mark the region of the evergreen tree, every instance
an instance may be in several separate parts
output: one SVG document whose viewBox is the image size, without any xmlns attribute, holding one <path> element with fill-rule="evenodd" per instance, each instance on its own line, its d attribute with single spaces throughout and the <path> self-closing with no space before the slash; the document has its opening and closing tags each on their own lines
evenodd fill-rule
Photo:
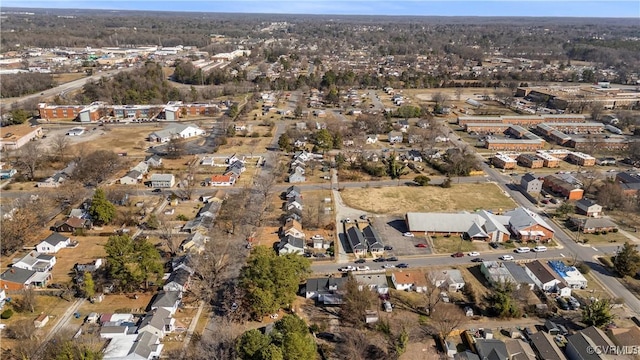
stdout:
<svg viewBox="0 0 640 360">
<path fill-rule="evenodd" d="M 91 205 L 89 209 L 89 214 L 91 215 L 94 222 L 99 225 L 106 224 L 110 223 L 116 216 L 116 207 L 112 203 L 107 200 L 104 190 L 101 188 L 97 188 L 94 194 Z"/>
<path fill-rule="evenodd" d="M 640 254 L 635 246 L 628 242 L 625 243 L 613 259 L 613 264 L 616 271 L 622 276 L 634 276 L 637 272 L 640 266 Z"/>
<path fill-rule="evenodd" d="M 589 326 L 593 326 L 600 327 L 604 326 L 608 324 L 613 320 L 614 316 L 609 312 L 612 308 L 610 303 L 608 299 L 602 299 L 593 301 L 585 306 L 582 311 L 582 319 L 585 324 Z"/>
<path fill-rule="evenodd" d="M 95 284 L 91 273 L 89 272 L 85 272 L 83 278 L 83 282 L 82 286 L 85 297 L 90 298 L 94 296 L 95 292 Z"/>
<path fill-rule="evenodd" d="M 287 133 L 283 133 L 279 138 L 278 143 L 280 150 L 288 152 L 292 150 L 291 140 L 288 134 Z"/>
</svg>

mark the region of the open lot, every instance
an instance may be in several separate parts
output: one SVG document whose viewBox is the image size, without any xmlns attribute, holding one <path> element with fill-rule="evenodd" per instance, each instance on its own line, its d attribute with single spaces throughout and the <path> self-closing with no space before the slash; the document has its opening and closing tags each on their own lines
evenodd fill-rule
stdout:
<svg viewBox="0 0 640 360">
<path fill-rule="evenodd" d="M 472 251 L 480 251 L 489 249 L 487 244 L 485 243 L 476 242 L 465 240 L 458 236 L 444 237 L 446 236 L 438 236 L 436 237 L 432 237 L 432 241 L 434 249 L 436 253 L 445 254 L 455 253 L 459 251 L 465 253 Z"/>
<path fill-rule="evenodd" d="M 380 236 L 384 241 L 384 245 L 393 246 L 393 251 L 385 251 L 385 256 L 396 256 L 419 255 L 431 254 L 432 252 L 431 246 L 427 241 L 424 236 L 408 237 L 402 236 L 403 232 L 407 232 L 405 221 L 401 217 L 393 216 L 375 216 L 370 218 L 373 226 Z M 428 248 L 418 248 L 414 246 L 420 243 L 424 243 L 428 245 Z"/>
<path fill-rule="evenodd" d="M 157 125 L 129 125 L 109 126 L 105 127 L 87 126 L 85 134 L 75 137 L 68 137 L 73 144 L 70 148 L 69 153 L 80 151 L 87 152 L 98 150 L 109 150 L 118 153 L 125 152 L 130 156 L 140 156 L 149 155 L 144 151 L 152 144 L 147 141 L 149 133 L 163 129 Z"/>
<path fill-rule="evenodd" d="M 395 187 L 346 189 L 341 192 L 341 196 L 347 205 L 354 208 L 373 213 L 403 215 L 407 212 L 449 212 L 466 210 L 471 211 L 478 209 L 490 210 L 497 212 L 515 207 L 513 200 L 508 197 L 493 183 L 480 183 L 478 184 L 455 184 L 450 188 L 443 188 L 434 186 L 420 187 Z"/>
<path fill-rule="evenodd" d="M 57 262 L 52 271 L 53 282 L 58 283 L 69 283 L 72 279 L 73 268 L 76 263 L 88 263 L 98 258 L 106 258 L 106 253 L 104 247 L 108 240 L 107 236 L 71 236 L 72 240 L 78 242 L 78 247 L 63 249 L 55 254 Z"/>
</svg>

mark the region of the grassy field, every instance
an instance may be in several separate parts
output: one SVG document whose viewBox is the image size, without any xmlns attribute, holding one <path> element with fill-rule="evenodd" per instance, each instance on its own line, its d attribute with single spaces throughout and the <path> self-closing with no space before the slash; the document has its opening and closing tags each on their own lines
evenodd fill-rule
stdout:
<svg viewBox="0 0 640 360">
<path fill-rule="evenodd" d="M 432 239 L 434 248 L 434 252 L 441 254 L 445 254 L 454 253 L 460 251 L 466 253 L 472 251 L 479 251 L 487 248 L 485 247 L 480 248 L 475 245 L 481 245 L 470 241 L 464 240 L 461 241 L 459 236 L 452 236 L 448 238 L 443 236 L 439 236 Z"/>
<path fill-rule="evenodd" d="M 151 144 L 146 140 L 150 133 L 162 129 L 154 125 L 144 126 L 133 125 L 131 126 L 119 126 L 107 127 L 107 129 L 99 128 L 94 131 L 92 130 L 77 139 L 82 143 L 76 143 L 70 147 L 69 153 L 73 153 L 81 149 L 86 152 L 97 150 L 110 150 L 116 152 L 126 152 L 131 156 L 144 156 L 147 147 Z"/>
<path fill-rule="evenodd" d="M 83 72 L 78 72 L 80 73 L 70 73 L 54 74 L 53 77 L 57 84 L 62 84 L 66 83 L 83 78 L 87 76 L 87 74 Z"/>
<path fill-rule="evenodd" d="M 433 186 L 423 187 L 394 187 L 346 189 L 341 192 L 342 197 L 348 206 L 372 213 L 401 214 L 408 212 L 449 212 L 466 210 L 471 211 L 478 209 L 492 210 L 496 212 L 502 209 L 510 209 L 515 207 L 513 200 L 504 195 L 502 191 L 494 184 L 488 183 L 478 184 L 454 184 L 450 189 Z"/>
<path fill-rule="evenodd" d="M 76 263 L 88 263 L 98 258 L 105 258 L 106 254 L 104 247 L 109 238 L 105 236 L 71 236 L 72 240 L 78 242 L 78 246 L 75 248 L 60 250 L 56 255 L 56 264 L 52 271 L 53 282 L 60 283 L 65 283 L 71 281 L 71 275 L 73 268 Z"/>
</svg>

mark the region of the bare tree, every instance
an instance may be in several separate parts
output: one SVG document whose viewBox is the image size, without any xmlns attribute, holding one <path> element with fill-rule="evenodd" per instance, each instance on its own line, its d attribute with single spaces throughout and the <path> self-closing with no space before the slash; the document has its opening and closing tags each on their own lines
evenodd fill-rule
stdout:
<svg viewBox="0 0 640 360">
<path fill-rule="evenodd" d="M 184 193 L 185 197 L 189 200 L 191 200 L 193 196 L 197 183 L 196 174 L 197 176 L 197 166 L 195 161 L 192 161 L 187 168 L 184 178 L 182 182 L 182 186 Z"/>
<path fill-rule="evenodd" d="M 589 104 L 589 110 L 591 117 L 592 121 L 600 121 L 603 113 L 604 111 L 604 104 L 601 102 L 593 102 Z"/>
<path fill-rule="evenodd" d="M 65 155 L 69 148 L 70 144 L 69 137 L 63 133 L 59 133 L 53 137 L 51 145 L 51 150 L 56 156 L 59 161 L 63 160 Z"/>
<path fill-rule="evenodd" d="M 359 284 L 354 276 L 349 276 L 345 283 L 343 301 L 340 311 L 340 316 L 344 321 L 353 325 L 357 328 L 364 327 L 365 323 L 366 310 L 371 310 L 376 302 L 376 294 L 368 288 L 368 286 Z"/>
<path fill-rule="evenodd" d="M 30 288 L 22 291 L 21 293 L 20 308 L 24 311 L 35 312 L 35 310 L 37 306 L 38 301 L 37 300 L 37 296 L 34 290 Z"/>
<path fill-rule="evenodd" d="M 21 319 L 10 324 L 7 330 L 11 337 L 11 338 L 19 340 L 28 340 L 33 339 L 36 331 L 34 324 L 32 319 Z"/>
<path fill-rule="evenodd" d="M 176 255 L 180 247 L 180 242 L 173 232 L 173 225 L 171 221 L 167 215 L 161 214 L 156 216 L 158 225 L 157 229 L 160 238 L 171 254 Z"/>
<path fill-rule="evenodd" d="M 459 102 L 461 99 L 461 97 L 463 93 L 463 91 L 461 87 L 457 87 L 454 91 L 454 92 L 456 96 L 456 98 Z"/>
<path fill-rule="evenodd" d="M 441 92 L 436 92 L 432 97 L 432 101 L 434 101 L 436 107 L 442 107 L 446 106 L 447 101 L 449 101 L 449 96 Z"/>
<path fill-rule="evenodd" d="M 256 180 L 254 184 L 254 188 L 262 195 L 264 201 L 266 201 L 272 193 L 276 180 L 275 174 L 272 172 L 267 174 L 263 174 Z"/>
<path fill-rule="evenodd" d="M 432 335 L 439 336 L 446 340 L 449 337 L 452 331 L 461 327 L 467 322 L 467 318 L 462 310 L 458 306 L 453 304 L 439 303 L 434 309 L 432 314 L 430 315 L 429 322 L 427 326 L 427 332 Z"/>
<path fill-rule="evenodd" d="M 425 310 L 429 316 L 432 314 L 435 308 L 440 302 L 442 298 L 440 294 L 444 289 L 445 280 L 444 275 L 439 272 L 435 271 L 425 272 L 426 285 L 425 290 L 423 293 L 425 300 Z"/>
<path fill-rule="evenodd" d="M 67 180 L 60 185 L 51 195 L 54 202 L 59 206 L 64 209 L 75 205 L 79 203 L 86 197 L 89 195 L 89 191 L 77 181 L 71 180 Z"/>
<path fill-rule="evenodd" d="M 175 159 L 178 159 L 182 157 L 185 153 L 185 145 L 184 140 L 177 138 L 171 138 L 167 145 L 167 157 Z"/>
<path fill-rule="evenodd" d="M 19 149 L 16 153 L 16 160 L 15 162 L 17 167 L 26 173 L 29 180 L 34 180 L 36 171 L 39 169 L 43 162 L 45 154 L 40 145 L 40 142 L 34 141 L 30 141 Z"/>
</svg>

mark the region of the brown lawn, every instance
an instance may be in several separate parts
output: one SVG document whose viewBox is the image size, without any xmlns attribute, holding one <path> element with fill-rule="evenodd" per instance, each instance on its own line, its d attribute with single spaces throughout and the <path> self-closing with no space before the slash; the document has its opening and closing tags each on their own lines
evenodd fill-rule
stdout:
<svg viewBox="0 0 640 360">
<path fill-rule="evenodd" d="M 86 136 L 82 136 L 83 142 L 72 145 L 69 154 L 82 149 L 83 152 L 88 152 L 96 150 L 110 150 L 117 153 L 126 152 L 130 156 L 144 156 L 148 146 L 153 145 L 146 139 L 151 132 L 163 129 L 155 125 L 131 125 L 129 126 L 115 126 L 99 127 L 95 130 L 91 130 Z"/>
<path fill-rule="evenodd" d="M 342 191 L 341 195 L 346 204 L 351 207 L 374 213 L 395 214 L 399 215 L 408 212 L 450 212 L 466 210 L 471 211 L 478 209 L 492 210 L 496 212 L 515 207 L 513 200 L 507 197 L 494 183 L 481 183 L 477 184 L 454 184 L 450 189 L 433 186 L 417 187 L 348 188 Z"/>
<path fill-rule="evenodd" d="M 104 247 L 108 240 L 108 236 L 71 236 L 72 241 L 78 241 L 78 246 L 74 248 L 63 249 L 55 254 L 57 262 L 52 271 L 53 282 L 58 283 L 65 283 L 71 281 L 73 268 L 76 263 L 88 263 L 98 258 L 105 258 L 106 254 Z"/>
</svg>

